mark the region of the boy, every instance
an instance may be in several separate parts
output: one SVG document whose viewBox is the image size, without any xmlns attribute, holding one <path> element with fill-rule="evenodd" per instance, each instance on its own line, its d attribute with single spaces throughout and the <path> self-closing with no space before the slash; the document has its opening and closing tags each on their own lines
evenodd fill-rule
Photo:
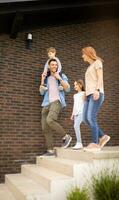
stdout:
<svg viewBox="0 0 119 200">
<path fill-rule="evenodd" d="M 56 58 L 56 49 L 53 47 L 51 47 L 47 49 L 48 56 L 49 58 L 45 64 L 43 73 L 46 77 L 47 75 L 48 70 L 49 72 L 49 67 L 48 63 L 50 59 L 55 59 L 57 61 L 58 65 L 58 71 L 56 72 L 60 73 L 62 69 L 61 63 L 59 59 L 58 58 L 57 56 Z"/>
<path fill-rule="evenodd" d="M 58 57 L 56 57 L 56 49 L 53 47 L 51 47 L 47 49 L 48 56 L 49 58 L 45 64 L 43 74 L 44 77 L 47 77 L 49 70 L 49 64 L 48 64 L 50 59 L 55 59 L 57 61 L 58 67 L 57 72 L 60 73 L 62 69 L 61 63 Z M 62 92 L 63 88 L 60 84 L 59 86 L 59 90 L 61 90 Z M 47 87 L 44 88 L 47 90 Z M 44 86 L 46 86 L 45 84 Z"/>
</svg>

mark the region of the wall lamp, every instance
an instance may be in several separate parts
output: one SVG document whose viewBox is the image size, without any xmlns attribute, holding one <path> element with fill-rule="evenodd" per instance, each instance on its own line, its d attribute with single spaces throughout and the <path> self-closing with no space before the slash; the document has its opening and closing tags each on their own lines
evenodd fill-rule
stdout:
<svg viewBox="0 0 119 200">
<path fill-rule="evenodd" d="M 31 33 L 28 33 L 27 36 L 27 49 L 31 49 L 32 48 L 32 44 L 33 38 Z"/>
</svg>

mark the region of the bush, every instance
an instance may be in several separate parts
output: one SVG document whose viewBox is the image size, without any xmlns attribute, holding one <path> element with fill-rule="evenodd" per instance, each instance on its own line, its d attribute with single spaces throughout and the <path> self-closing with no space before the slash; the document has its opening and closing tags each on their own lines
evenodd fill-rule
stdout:
<svg viewBox="0 0 119 200">
<path fill-rule="evenodd" d="M 84 187 L 81 191 L 78 187 L 74 187 L 71 191 L 67 196 L 67 200 L 89 200 L 88 190 L 85 188 Z"/>
<path fill-rule="evenodd" d="M 104 170 L 97 174 L 99 175 L 95 176 L 97 177 L 93 176 L 92 181 L 93 191 L 92 189 L 93 195 L 95 200 L 119 200 L 119 176 L 117 171 L 119 170 L 112 170 L 111 172 L 107 169 L 108 170 Z"/>
</svg>

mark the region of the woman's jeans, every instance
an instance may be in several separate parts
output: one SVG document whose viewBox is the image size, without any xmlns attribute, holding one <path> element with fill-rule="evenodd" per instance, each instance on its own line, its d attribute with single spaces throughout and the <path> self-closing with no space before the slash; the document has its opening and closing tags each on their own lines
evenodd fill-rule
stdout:
<svg viewBox="0 0 119 200">
<path fill-rule="evenodd" d="M 99 142 L 99 138 L 103 136 L 104 134 L 102 130 L 100 128 L 97 122 L 97 114 L 104 100 L 104 94 L 102 93 L 101 92 L 98 100 L 93 100 L 93 94 L 89 95 L 86 100 L 84 106 L 83 119 L 86 124 L 88 124 L 91 129 L 92 133 L 92 139 L 93 143 L 94 143 L 98 144 Z"/>
<path fill-rule="evenodd" d="M 82 143 L 81 137 L 80 126 L 80 125 L 82 121 L 83 115 L 81 114 L 77 115 L 75 115 L 74 118 L 74 128 L 76 136 L 77 141 L 78 143 Z"/>
</svg>

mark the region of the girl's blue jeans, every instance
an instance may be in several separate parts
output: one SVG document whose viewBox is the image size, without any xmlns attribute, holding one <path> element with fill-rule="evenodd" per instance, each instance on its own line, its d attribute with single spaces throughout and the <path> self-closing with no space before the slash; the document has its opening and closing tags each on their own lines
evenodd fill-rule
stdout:
<svg viewBox="0 0 119 200">
<path fill-rule="evenodd" d="M 83 115 L 81 114 L 77 114 L 79 115 L 75 115 L 74 118 L 74 131 L 75 129 L 76 138 L 78 143 L 82 143 L 81 137 L 80 126 L 80 125 L 82 121 Z"/>
<path fill-rule="evenodd" d="M 99 142 L 99 138 L 103 136 L 104 134 L 102 130 L 100 128 L 97 122 L 97 114 L 104 100 L 104 94 L 102 93 L 101 92 L 98 100 L 93 100 L 93 94 L 92 94 L 88 96 L 87 97 L 86 102 L 85 100 L 83 115 L 83 119 L 86 124 L 88 124 L 91 129 L 92 133 L 92 139 L 93 143 L 94 143 L 98 144 Z"/>
</svg>

